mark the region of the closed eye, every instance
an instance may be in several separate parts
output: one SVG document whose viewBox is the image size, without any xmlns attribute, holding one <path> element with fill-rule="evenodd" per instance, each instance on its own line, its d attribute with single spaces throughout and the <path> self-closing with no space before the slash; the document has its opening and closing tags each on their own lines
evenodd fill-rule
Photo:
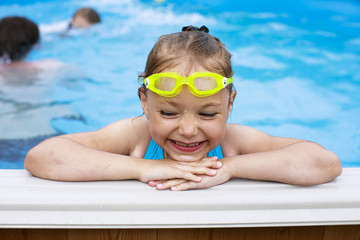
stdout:
<svg viewBox="0 0 360 240">
<path fill-rule="evenodd" d="M 162 116 L 171 117 L 171 116 L 175 116 L 178 114 L 176 113 L 162 110 L 161 109 L 160 113 Z"/>
<path fill-rule="evenodd" d="M 217 115 L 217 113 L 200 113 L 199 115 L 202 117 L 209 119 L 210 118 L 215 118 Z"/>
</svg>

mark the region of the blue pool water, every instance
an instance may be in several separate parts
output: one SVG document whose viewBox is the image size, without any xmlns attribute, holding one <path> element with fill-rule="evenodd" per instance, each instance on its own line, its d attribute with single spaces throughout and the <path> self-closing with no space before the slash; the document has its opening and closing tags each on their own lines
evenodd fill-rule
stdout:
<svg viewBox="0 0 360 240">
<path fill-rule="evenodd" d="M 23 159 L 28 150 L 42 140 L 50 136 L 97 129 L 116 120 L 143 114 L 137 96 L 137 74 L 143 70 L 148 52 L 160 35 L 178 31 L 185 25 L 206 25 L 212 34 L 220 38 L 232 54 L 235 74 L 235 84 L 238 94 L 230 122 L 252 126 L 273 135 L 301 138 L 317 142 L 339 155 L 344 167 L 360 167 L 360 2 L 355 0 L 333 1 L 312 0 L 278 1 L 257 0 L 247 1 L 214 0 L 182 1 L 171 0 L 159 1 L 120 0 L 92 1 L 69 0 L 59 1 L 41 1 L 1 0 L 0 5 L 0 17 L 11 15 L 23 15 L 40 25 L 42 41 L 29 55 L 29 60 L 37 60 L 46 58 L 59 60 L 64 64 L 60 67 L 17 74 L 13 78 L 0 74 L 0 168 L 23 168 Z M 83 6 L 95 7 L 101 14 L 102 23 L 88 30 L 71 32 L 65 36 L 61 34 L 75 10 Z"/>
</svg>

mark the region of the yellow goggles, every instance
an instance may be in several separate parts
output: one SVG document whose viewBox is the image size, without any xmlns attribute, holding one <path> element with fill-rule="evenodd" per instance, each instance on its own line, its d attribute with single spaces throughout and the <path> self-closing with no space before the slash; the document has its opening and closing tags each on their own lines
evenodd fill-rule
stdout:
<svg viewBox="0 0 360 240">
<path fill-rule="evenodd" d="M 187 85 L 192 94 L 198 97 L 206 97 L 214 94 L 221 90 L 233 82 L 233 78 L 227 78 L 215 73 L 207 72 L 196 72 L 192 74 L 187 77 L 182 77 L 180 74 L 172 72 L 165 72 L 151 75 L 143 80 L 145 87 L 161 96 L 168 97 L 173 97 L 177 95 L 181 90 L 183 85 Z"/>
</svg>

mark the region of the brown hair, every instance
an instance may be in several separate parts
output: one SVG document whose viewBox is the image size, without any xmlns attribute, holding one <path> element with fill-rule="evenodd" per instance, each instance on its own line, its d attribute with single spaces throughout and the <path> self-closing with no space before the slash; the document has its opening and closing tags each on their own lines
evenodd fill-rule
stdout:
<svg viewBox="0 0 360 240">
<path fill-rule="evenodd" d="M 147 77 L 153 74 L 161 72 L 167 69 L 175 67 L 184 61 L 189 69 L 195 63 L 200 65 L 209 71 L 217 73 L 226 77 L 232 77 L 233 73 L 231 63 L 231 54 L 226 49 L 224 44 L 217 38 L 207 33 L 198 31 L 188 31 L 184 32 L 179 32 L 161 36 L 148 55 L 145 71 L 139 75 L 140 78 Z"/>
<path fill-rule="evenodd" d="M 35 44 L 39 41 L 40 37 L 39 30 L 36 24 L 30 20 L 26 18 L 22 17 L 7 17 L 0 20 L 0 57 L 7 58 L 11 61 L 17 61 L 25 58 L 27 54 Z"/>
<path fill-rule="evenodd" d="M 78 16 L 79 16 L 83 17 L 88 20 L 88 22 L 92 24 L 99 23 L 101 21 L 100 18 L 99 14 L 93 9 L 91 8 L 82 8 L 78 10 L 77 10 L 73 17 L 74 18 Z"/>
</svg>

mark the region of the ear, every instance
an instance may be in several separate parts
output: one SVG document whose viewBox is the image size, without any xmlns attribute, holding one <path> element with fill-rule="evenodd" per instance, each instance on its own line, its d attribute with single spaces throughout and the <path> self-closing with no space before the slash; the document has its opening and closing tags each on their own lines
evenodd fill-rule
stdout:
<svg viewBox="0 0 360 240">
<path fill-rule="evenodd" d="M 139 96 L 143 110 L 144 113 L 147 118 L 148 119 L 149 119 L 148 114 L 148 108 L 147 97 L 145 93 L 143 88 L 141 86 L 138 91 Z"/>
<path fill-rule="evenodd" d="M 236 90 L 232 90 L 232 91 L 229 97 L 228 113 L 228 117 L 229 117 L 232 109 L 235 98 L 237 93 Z"/>
</svg>

